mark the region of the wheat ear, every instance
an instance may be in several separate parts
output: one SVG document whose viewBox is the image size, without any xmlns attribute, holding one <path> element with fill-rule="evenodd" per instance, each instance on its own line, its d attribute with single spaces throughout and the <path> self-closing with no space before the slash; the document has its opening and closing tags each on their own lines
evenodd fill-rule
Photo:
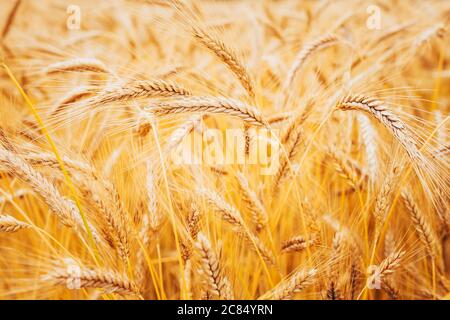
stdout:
<svg viewBox="0 0 450 320">
<path fill-rule="evenodd" d="M 310 285 L 312 284 L 317 274 L 317 269 L 304 270 L 302 269 L 297 271 L 287 279 L 278 284 L 274 289 L 260 297 L 259 299 L 282 300 L 291 300 L 294 294 L 302 291 Z"/>
<path fill-rule="evenodd" d="M 0 165 L 4 166 L 10 173 L 17 176 L 26 182 L 32 187 L 34 191 L 42 197 L 50 208 L 53 213 L 58 217 L 61 223 L 69 227 L 80 228 L 81 230 L 85 230 L 83 221 L 77 208 L 73 202 L 63 197 L 57 189 L 49 181 L 26 162 L 23 159 L 11 152 L 0 148 Z M 90 226 L 92 232 L 97 240 L 98 236 L 94 228 Z"/>
<path fill-rule="evenodd" d="M 381 231 L 383 224 L 385 223 L 386 215 L 391 203 L 391 199 L 395 184 L 397 183 L 396 179 L 398 176 L 398 169 L 394 168 L 388 175 L 383 183 L 379 192 L 376 197 L 374 210 L 374 214 L 376 226 L 375 225 L 376 231 L 376 237 L 378 237 Z"/>
<path fill-rule="evenodd" d="M 247 209 L 251 212 L 254 223 L 255 223 L 256 229 L 258 231 L 262 230 L 268 223 L 268 216 L 266 211 L 263 205 L 254 191 L 250 187 L 249 183 L 247 179 L 241 172 L 237 172 L 236 176 L 239 184 L 240 189 L 242 192 L 242 199 L 245 204 Z"/>
<path fill-rule="evenodd" d="M 67 72 L 84 72 L 89 71 L 87 72 L 104 73 L 109 73 L 109 71 L 105 65 L 100 60 L 93 58 L 76 58 L 73 59 L 55 63 L 48 66 L 43 70 L 43 73 L 48 74 L 53 74 Z"/>
<path fill-rule="evenodd" d="M 81 267 L 77 265 L 72 268 L 56 268 L 43 277 L 42 279 L 56 285 L 64 285 L 71 289 L 91 288 L 102 289 L 109 293 L 114 293 L 122 295 L 126 295 L 139 296 L 140 294 L 138 289 L 134 283 L 124 275 L 122 275 L 114 271 L 102 269 Z"/>
<path fill-rule="evenodd" d="M 427 254 L 431 257 L 435 257 L 435 246 L 437 243 L 436 238 L 432 231 L 432 228 L 426 220 L 423 214 L 409 191 L 403 190 L 401 194 L 404 204 L 408 211 L 415 228 L 420 240 L 426 248 Z"/>
<path fill-rule="evenodd" d="M 328 46 L 338 42 L 338 38 L 334 35 L 326 35 L 309 43 L 304 46 L 295 58 L 293 63 L 288 72 L 285 84 L 284 83 L 284 88 L 287 89 L 291 86 L 294 81 L 297 74 L 302 67 L 309 56 L 315 52 Z"/>
<path fill-rule="evenodd" d="M 379 100 L 361 95 L 349 95 L 339 101 L 336 106 L 337 109 L 346 111 L 349 110 L 357 110 L 367 112 L 385 126 L 389 130 L 405 150 L 412 160 L 423 160 L 421 154 L 416 145 L 416 141 L 406 127 L 402 120 L 393 113 Z"/>
<path fill-rule="evenodd" d="M 91 95 L 92 95 L 92 91 L 89 90 L 89 87 L 85 86 L 78 86 L 71 90 L 58 101 L 55 106 L 54 109 L 51 114 L 52 116 L 56 116 L 57 115 L 67 107 L 67 106 L 80 100 Z"/>
<path fill-rule="evenodd" d="M 381 262 L 377 271 L 377 274 L 381 277 L 383 277 L 393 273 L 400 267 L 400 263 L 402 259 L 405 254 L 405 251 L 399 251 L 393 253 L 386 258 Z"/>
<path fill-rule="evenodd" d="M 237 232 L 244 237 L 244 238 L 251 246 L 256 252 L 260 254 L 263 259 L 268 263 L 273 264 L 274 262 L 273 254 L 265 246 L 259 238 L 253 234 L 248 231 L 246 227 L 243 219 L 239 211 L 234 207 L 227 202 L 215 192 L 207 189 L 201 189 L 197 191 L 203 196 L 206 197 L 207 201 L 211 204 L 216 212 L 220 213 L 222 219 L 229 223 L 234 229 Z"/>
<path fill-rule="evenodd" d="M 299 252 L 305 250 L 306 248 L 314 243 L 314 240 L 307 240 L 302 236 L 294 236 L 283 243 L 281 247 L 281 252 L 285 253 L 294 252 Z"/>
<path fill-rule="evenodd" d="M 197 250 L 200 256 L 201 262 L 201 269 L 205 279 L 209 293 L 216 297 L 220 299 L 227 299 L 225 300 L 233 299 L 233 295 L 231 286 L 229 280 L 224 276 L 224 272 L 220 265 L 219 260 L 216 254 L 215 254 L 209 241 L 203 233 L 199 233 L 197 238 L 196 245 Z"/>
<path fill-rule="evenodd" d="M 251 79 L 246 69 L 243 65 L 238 59 L 236 55 L 221 41 L 214 38 L 201 29 L 196 26 L 193 30 L 193 34 L 196 39 L 203 45 L 216 55 L 219 59 L 225 63 L 228 67 L 236 76 L 239 80 L 242 85 L 252 99 L 255 97 L 255 94 Z"/>
<path fill-rule="evenodd" d="M 289 171 L 290 162 L 294 159 L 300 150 L 302 143 L 302 131 L 300 127 L 295 127 L 290 135 L 290 137 L 287 141 L 288 145 L 287 146 L 287 155 L 282 155 L 280 163 L 276 174 L 274 178 L 273 187 L 273 192 L 276 193 L 281 183 L 284 179 Z"/>
<path fill-rule="evenodd" d="M 419 36 L 414 43 L 414 46 L 416 49 L 421 47 L 428 43 L 434 38 L 444 38 L 446 31 L 445 26 L 442 24 L 438 24 L 436 25 L 431 27 L 422 32 Z"/>
<path fill-rule="evenodd" d="M 334 162 L 336 166 L 336 170 L 339 174 L 341 176 L 347 181 L 353 189 L 357 190 L 360 185 L 360 179 L 358 176 L 357 170 L 352 162 L 344 160 L 344 154 L 335 148 L 334 147 L 330 147 L 328 152 Z"/>
<path fill-rule="evenodd" d="M 176 84 L 157 79 L 154 80 L 138 80 L 103 90 L 96 96 L 85 101 L 86 104 L 95 106 L 99 106 L 119 101 L 130 100 L 138 98 L 161 97 L 184 96 L 192 95 L 190 91 Z"/>
<path fill-rule="evenodd" d="M 178 99 L 166 102 L 157 103 L 145 108 L 145 110 L 155 115 L 164 115 L 180 113 L 211 113 L 222 114 L 240 118 L 249 125 L 262 126 L 268 127 L 268 123 L 266 121 L 255 107 L 247 105 L 241 101 L 219 97 L 185 97 L 187 98 Z"/>
<path fill-rule="evenodd" d="M 106 222 L 106 231 L 105 236 L 108 243 L 113 247 L 117 244 L 120 252 L 119 253 L 124 263 L 129 255 L 129 247 L 125 220 L 122 216 L 126 215 L 121 206 L 118 197 L 117 192 L 112 184 L 100 178 L 93 167 L 82 161 L 74 160 L 64 156 L 62 158 L 66 167 L 76 173 L 81 175 L 81 177 L 74 175 L 82 186 L 82 191 L 85 196 L 90 198 L 98 209 Z M 47 153 L 28 153 L 21 156 L 24 160 L 33 165 L 37 165 L 57 169 L 61 168 L 59 163 L 53 154 Z M 92 191 L 92 182 L 98 182 L 104 188 L 107 193 L 108 199 L 106 200 Z"/>
<path fill-rule="evenodd" d="M 9 233 L 11 233 L 19 231 L 19 230 L 31 227 L 30 225 L 24 222 L 18 220 L 11 216 L 7 215 L 0 215 L 0 232 Z"/>
</svg>

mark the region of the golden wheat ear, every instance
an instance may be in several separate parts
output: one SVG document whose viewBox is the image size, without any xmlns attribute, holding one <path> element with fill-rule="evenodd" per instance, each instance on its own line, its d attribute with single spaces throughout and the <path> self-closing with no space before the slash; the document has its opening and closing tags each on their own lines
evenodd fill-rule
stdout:
<svg viewBox="0 0 450 320">
<path fill-rule="evenodd" d="M 9 233 L 17 232 L 18 231 L 22 229 L 30 228 L 31 226 L 28 224 L 24 222 L 18 220 L 11 216 L 7 215 L 0 215 L 0 232 Z"/>
</svg>

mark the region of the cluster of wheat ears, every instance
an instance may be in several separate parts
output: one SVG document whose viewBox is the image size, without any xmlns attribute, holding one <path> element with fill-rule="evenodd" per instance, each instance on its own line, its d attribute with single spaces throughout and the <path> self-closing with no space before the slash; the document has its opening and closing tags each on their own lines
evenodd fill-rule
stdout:
<svg viewBox="0 0 450 320">
<path fill-rule="evenodd" d="M 0 299 L 446 299 L 450 293 L 449 129 L 450 87 L 450 58 L 449 45 L 450 5 L 448 1 L 381 0 L 309 1 L 192 1 L 123 0 L 105 1 L 70 0 L 9 0 L 0 2 L 0 51 Z M 174 163 L 171 153 L 197 136 L 210 143 L 215 138 L 205 134 L 210 128 L 222 133 L 231 128 L 244 131 L 246 158 L 261 138 L 254 129 L 264 128 L 271 132 L 271 146 L 281 149 L 273 174 L 262 174 L 259 163 Z"/>
</svg>

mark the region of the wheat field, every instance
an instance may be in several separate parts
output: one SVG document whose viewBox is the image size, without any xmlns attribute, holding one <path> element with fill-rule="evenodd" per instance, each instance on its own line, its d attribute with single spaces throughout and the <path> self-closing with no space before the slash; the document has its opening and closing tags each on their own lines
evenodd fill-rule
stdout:
<svg viewBox="0 0 450 320">
<path fill-rule="evenodd" d="M 449 1 L 383 0 L 302 1 L 124 0 L 102 1 L 72 0 L 1 0 L 0 11 L 0 299 L 245 299 L 450 299 L 449 122 L 450 96 Z"/>
</svg>

